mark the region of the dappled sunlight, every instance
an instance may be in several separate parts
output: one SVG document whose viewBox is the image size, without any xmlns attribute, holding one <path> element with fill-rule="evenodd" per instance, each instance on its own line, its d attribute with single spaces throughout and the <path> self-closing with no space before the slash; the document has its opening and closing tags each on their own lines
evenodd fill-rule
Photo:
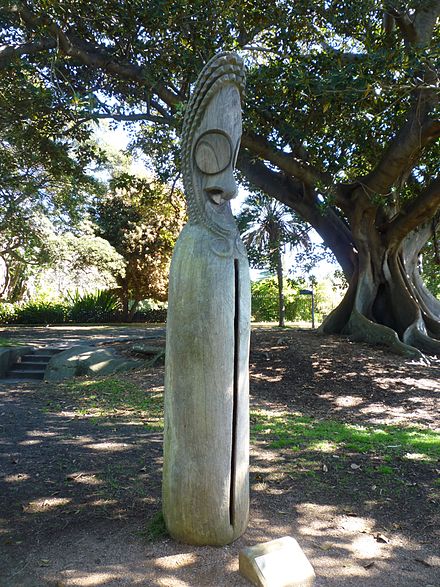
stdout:
<svg viewBox="0 0 440 587">
<path fill-rule="evenodd" d="M 422 453 L 405 453 L 403 456 L 403 458 L 414 461 L 422 461 L 426 460 L 426 455 Z"/>
<path fill-rule="evenodd" d="M 112 581 L 119 579 L 122 575 L 111 572 L 83 572 L 79 573 L 75 571 L 71 571 L 67 570 L 62 572 L 63 578 L 63 584 L 67 587 L 98 587 L 101 585 L 105 585 Z M 77 577 L 73 577 L 72 575 L 77 575 Z"/>
<path fill-rule="evenodd" d="M 336 398 L 335 402 L 338 407 L 354 407 L 360 405 L 364 401 L 362 397 L 358 396 L 340 396 Z"/>
<path fill-rule="evenodd" d="M 28 446 L 40 444 L 42 443 L 42 440 L 32 439 L 34 440 L 25 440 L 20 442 L 19 445 L 22 446 Z"/>
<path fill-rule="evenodd" d="M 18 483 L 30 480 L 31 476 L 25 473 L 15 473 L 17 474 L 5 475 L 3 478 L 4 481 L 8 483 Z"/>
<path fill-rule="evenodd" d="M 271 369 L 267 371 L 269 372 L 264 373 L 252 374 L 251 379 L 264 381 L 274 383 L 282 381 L 283 376 L 285 369 L 280 368 L 276 369 Z"/>
<path fill-rule="evenodd" d="M 133 446 L 130 444 L 121 443 L 109 441 L 104 441 L 99 443 L 94 443 L 86 445 L 86 449 L 87 448 L 98 451 L 115 452 L 121 452 L 130 450 Z"/>
<path fill-rule="evenodd" d="M 332 453 L 336 451 L 338 447 L 337 446 L 334 442 L 331 442 L 326 440 L 323 440 L 319 441 L 311 442 L 309 446 L 309 449 L 313 451 L 319 451 L 323 453 Z"/>
<path fill-rule="evenodd" d="M 96 507 L 101 507 L 116 506 L 118 502 L 114 499 L 98 499 L 90 502 L 90 505 Z"/>
<path fill-rule="evenodd" d="M 393 546 L 386 542 L 378 540 L 376 536 L 382 536 L 376 529 L 376 521 L 371 517 L 342 514 L 339 507 L 308 502 L 297 506 L 299 533 L 305 538 L 312 539 L 314 543 L 322 553 L 318 559 L 315 554 L 314 563 L 316 568 L 329 570 L 333 567 L 341 567 L 338 573 L 340 581 L 345 576 L 366 576 L 364 564 L 374 560 L 378 561 L 382 564 L 393 557 Z M 351 564 L 341 565 L 341 556 Z"/>
<path fill-rule="evenodd" d="M 335 343 L 325 345 L 334 356 L 311 367 L 310 358 L 324 339 L 316 339 L 315 348 L 274 344 L 275 361 L 270 346 L 254 358 L 251 406 L 250 524 L 243 538 L 223 548 L 201 548 L 182 545 L 165 536 L 150 538 L 150 522 L 161 506 L 162 432 L 151 425 L 161 420 L 163 371 L 141 371 L 126 377 L 79 380 L 73 388 L 41 386 L 33 402 L 41 408 L 32 414 L 24 394 L 16 393 L 15 400 L 22 410 L 26 424 L 20 427 L 12 448 L 3 450 L 8 454 L 2 489 L 11 508 L 4 516 L 0 549 L 9 552 L 11 573 L 24 568 L 18 577 L 55 585 L 105 587 L 113 585 L 188 587 L 246 586 L 238 573 L 238 553 L 241 548 L 283 536 L 295 536 L 317 572 L 317 585 L 379 587 L 390 575 L 395 585 L 437 585 L 435 575 L 439 561 L 432 556 L 439 519 L 436 513 L 440 492 L 432 477 L 439 458 L 440 438 L 433 430 L 438 424 L 433 402 L 426 410 L 426 420 L 421 417 L 425 402 L 434 396 L 433 378 L 415 373 L 407 378 L 410 368 L 390 358 L 386 369 L 371 356 L 355 355 L 352 366 L 347 366 L 348 354 L 335 355 Z M 38 535 L 38 546 L 26 552 L 34 537 Z M 409 382 L 410 378 L 422 382 L 423 389 Z M 423 544 L 425 534 L 431 542 Z"/>
<path fill-rule="evenodd" d="M 182 567 L 187 566 L 193 564 L 197 562 L 197 557 L 195 553 L 184 553 L 180 554 L 158 558 L 153 560 L 151 563 L 158 567 L 167 570 L 172 570 L 178 567 Z"/>
<path fill-rule="evenodd" d="M 79 471 L 70 474 L 66 476 L 66 478 L 77 483 L 89 485 L 102 485 L 104 482 L 96 477 L 95 473 L 83 471 Z"/>
<path fill-rule="evenodd" d="M 410 391 L 416 389 L 432 391 L 436 391 L 440 393 L 440 386 L 438 380 L 430 379 L 426 378 L 416 379 L 410 376 L 404 378 L 400 377 L 374 377 L 375 381 L 380 384 L 389 387 L 393 386 L 395 389 L 398 385 L 403 386 L 410 387 Z M 399 390 L 398 388 L 394 390 L 401 393 L 408 391 L 405 387 Z"/>
<path fill-rule="evenodd" d="M 67 505 L 72 501 L 68 498 L 54 497 L 46 497 L 44 498 L 36 499 L 29 502 L 23 506 L 23 511 L 26 513 L 36 513 L 43 512 Z"/>
<path fill-rule="evenodd" d="M 356 537 L 353 541 L 351 545 L 351 549 L 353 554 L 356 558 L 365 559 L 369 559 L 381 557 L 382 559 L 384 556 L 384 549 L 379 542 L 375 540 L 373 536 L 364 534 L 364 535 Z"/>
<path fill-rule="evenodd" d="M 156 584 L 162 587 L 193 587 L 191 584 L 185 581 L 177 579 L 174 577 L 166 577 L 159 580 L 161 581 Z"/>
<path fill-rule="evenodd" d="M 69 438 L 63 439 L 61 439 L 62 444 L 69 445 L 85 445 L 85 444 L 94 442 L 95 438 L 93 436 L 89 435 L 79 434 Z"/>
</svg>

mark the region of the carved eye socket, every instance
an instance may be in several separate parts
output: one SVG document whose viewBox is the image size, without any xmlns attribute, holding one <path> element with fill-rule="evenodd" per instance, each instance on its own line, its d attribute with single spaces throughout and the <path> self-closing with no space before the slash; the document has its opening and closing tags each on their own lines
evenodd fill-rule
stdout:
<svg viewBox="0 0 440 587">
<path fill-rule="evenodd" d="M 194 152 L 194 158 L 197 166 L 202 173 L 210 175 L 216 174 L 225 170 L 231 162 L 232 158 L 232 146 L 229 137 L 221 131 L 217 130 L 212 130 L 205 133 L 200 136 L 196 144 Z"/>
</svg>

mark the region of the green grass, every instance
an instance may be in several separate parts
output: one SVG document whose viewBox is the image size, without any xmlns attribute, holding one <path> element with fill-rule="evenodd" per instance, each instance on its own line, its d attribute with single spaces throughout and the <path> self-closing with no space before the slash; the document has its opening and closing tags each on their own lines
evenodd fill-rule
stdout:
<svg viewBox="0 0 440 587">
<path fill-rule="evenodd" d="M 148 523 L 146 529 L 140 534 L 146 539 L 151 542 L 159 540 L 169 536 L 165 523 L 162 511 L 156 513 Z"/>
<path fill-rule="evenodd" d="M 274 414 L 267 411 L 254 411 L 251 415 L 251 428 L 253 439 L 267 439 L 267 443 L 270 448 L 288 448 L 294 451 L 302 450 L 329 453 L 335 453 L 340 450 L 347 452 L 381 456 L 385 462 L 392 462 L 396 457 L 407 458 L 415 458 L 420 461 L 433 463 L 440 459 L 440 434 L 434 431 L 417 427 L 394 426 L 360 426 L 332 420 L 317 420 L 303 415 L 290 413 Z M 382 471 L 385 475 L 385 464 Z"/>
<path fill-rule="evenodd" d="M 0 338 L 0 348 L 3 347 L 23 346 L 23 343 L 12 339 L 1 337 Z"/>
<path fill-rule="evenodd" d="M 128 415 L 141 418 L 149 430 L 158 431 L 163 430 L 163 392 L 152 392 L 132 382 L 114 377 L 106 377 L 97 379 L 88 379 L 69 381 L 49 390 L 49 394 L 54 392 L 66 402 L 75 413 L 82 416 L 90 416 L 92 420 L 97 423 L 102 419 L 122 415 Z M 49 399 L 47 409 L 58 411 L 65 408 L 59 404 Z"/>
</svg>

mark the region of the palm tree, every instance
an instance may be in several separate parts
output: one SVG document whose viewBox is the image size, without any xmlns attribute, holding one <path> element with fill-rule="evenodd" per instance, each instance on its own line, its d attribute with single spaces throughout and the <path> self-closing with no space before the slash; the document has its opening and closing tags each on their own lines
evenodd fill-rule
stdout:
<svg viewBox="0 0 440 587">
<path fill-rule="evenodd" d="M 283 286 L 283 271 L 282 256 L 286 247 L 291 249 L 301 246 L 307 248 L 310 244 L 307 225 L 294 213 L 292 209 L 261 193 L 257 192 L 248 196 L 244 202 L 243 207 L 237 218 L 238 225 L 244 242 L 247 247 L 251 267 L 258 269 L 268 269 L 276 273 L 278 286 L 279 308 L 279 327 L 285 327 L 285 312 Z"/>
</svg>

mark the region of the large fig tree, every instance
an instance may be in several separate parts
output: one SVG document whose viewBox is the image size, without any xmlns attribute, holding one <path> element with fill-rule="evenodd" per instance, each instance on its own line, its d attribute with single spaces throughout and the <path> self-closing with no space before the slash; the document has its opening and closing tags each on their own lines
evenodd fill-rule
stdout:
<svg viewBox="0 0 440 587">
<path fill-rule="evenodd" d="M 337 258 L 350 284 L 343 302 L 322 325 L 323 332 L 346 332 L 355 338 L 388 344 L 403 354 L 440 353 L 440 303 L 422 283 L 417 256 L 437 228 L 440 205 L 439 149 L 439 30 L 440 0 L 329 1 L 251 0 L 209 2 L 197 0 L 118 1 L 98 0 L 94 2 L 33 0 L 0 9 L 4 22 L 0 60 L 4 77 L 18 71 L 53 94 L 54 108 L 70 108 L 73 128 L 104 118 L 142 123 L 136 130 L 136 145 L 156 158 L 156 164 L 171 173 L 178 160 L 176 139 L 190 86 L 204 62 L 217 50 L 236 50 L 245 57 L 249 73 L 244 132 L 238 165 L 245 181 L 288 205 L 314 227 Z"/>
</svg>

